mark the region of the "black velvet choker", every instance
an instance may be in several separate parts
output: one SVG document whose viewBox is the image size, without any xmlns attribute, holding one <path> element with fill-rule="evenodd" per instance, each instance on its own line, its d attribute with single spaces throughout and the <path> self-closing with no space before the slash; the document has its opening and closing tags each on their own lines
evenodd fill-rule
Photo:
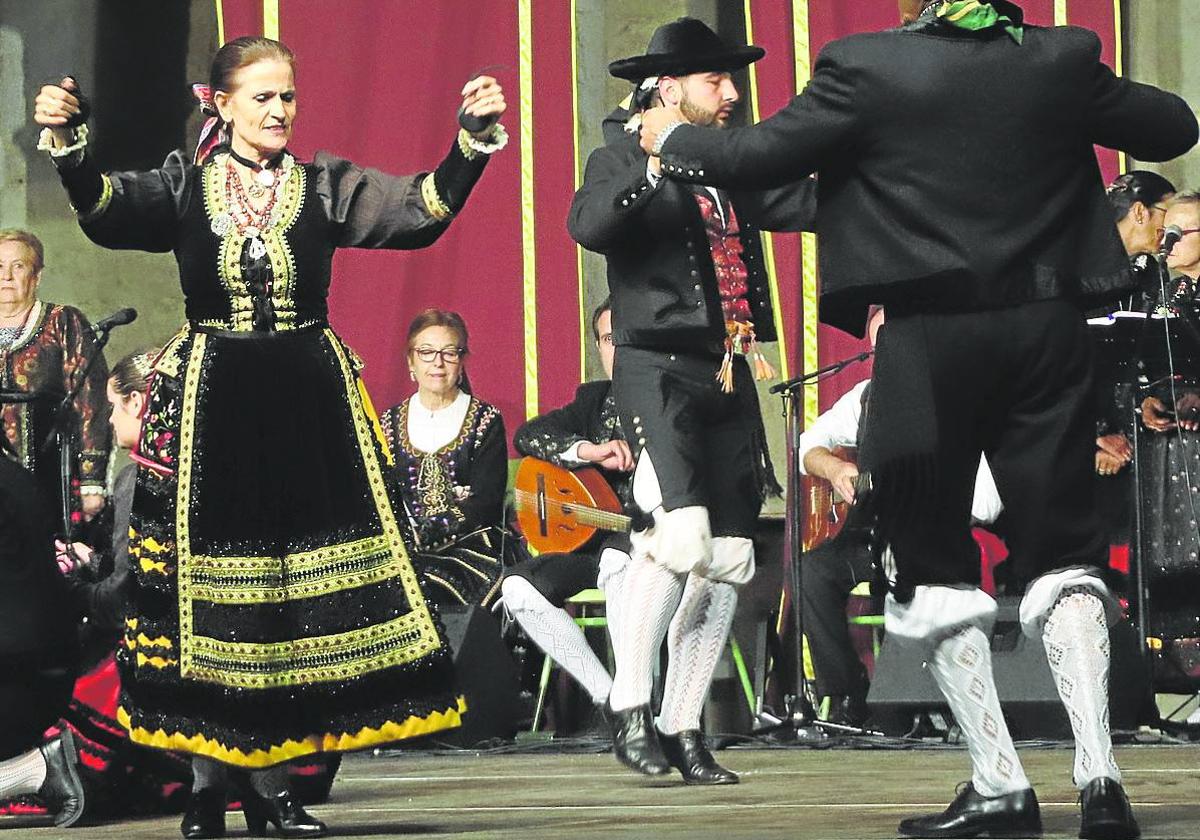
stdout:
<svg viewBox="0 0 1200 840">
<path fill-rule="evenodd" d="M 244 157 L 236 152 L 230 145 L 227 149 L 230 156 L 236 161 L 256 173 L 260 171 L 274 169 L 279 166 L 287 152 L 285 150 L 264 164 L 260 164 Z"/>
</svg>

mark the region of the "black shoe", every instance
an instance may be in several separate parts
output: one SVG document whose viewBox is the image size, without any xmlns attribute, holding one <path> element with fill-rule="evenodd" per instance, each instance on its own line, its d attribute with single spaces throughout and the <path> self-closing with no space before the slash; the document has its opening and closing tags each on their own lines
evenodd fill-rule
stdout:
<svg viewBox="0 0 1200 840">
<path fill-rule="evenodd" d="M 1128 798 L 1120 783 L 1111 778 L 1101 777 L 1090 782 L 1081 793 L 1082 818 L 1079 837 L 1088 840 L 1136 840 L 1140 835 L 1140 829 L 1133 815 Z"/>
<path fill-rule="evenodd" d="M 54 823 L 56 827 L 71 827 L 82 817 L 86 806 L 86 796 L 78 771 L 78 758 L 72 732 L 64 728 L 58 736 L 42 745 L 39 749 L 46 763 L 46 776 L 37 794 L 48 809 L 55 812 Z"/>
<path fill-rule="evenodd" d="M 240 795 L 248 830 L 252 835 L 260 837 L 266 836 L 266 827 L 268 820 L 282 837 L 316 838 L 326 836 L 328 829 L 324 823 L 308 814 L 289 791 L 284 791 L 269 798 L 265 798 L 251 790 L 243 790 Z"/>
<path fill-rule="evenodd" d="M 669 773 L 671 768 L 661 748 L 648 704 L 621 711 L 613 710 L 610 704 L 609 713 L 612 726 L 613 752 L 618 761 L 630 768 L 646 775 L 656 776 Z"/>
<path fill-rule="evenodd" d="M 725 785 L 736 784 L 740 781 L 738 776 L 717 763 L 706 746 L 703 736 L 699 730 L 686 730 L 674 735 L 669 735 L 659 732 L 658 736 L 663 752 L 670 764 L 680 771 L 686 784 L 707 785 Z"/>
<path fill-rule="evenodd" d="M 1037 799 L 1032 788 L 995 797 L 984 797 L 977 793 L 971 783 L 967 781 L 953 801 L 943 813 L 906 819 L 900 823 L 898 830 L 902 835 L 935 838 L 972 838 L 986 833 L 991 837 L 1039 837 L 1043 831 Z"/>
<path fill-rule="evenodd" d="M 227 804 L 225 788 L 213 786 L 192 792 L 181 823 L 181 832 L 183 837 L 189 840 L 199 840 L 203 838 L 222 838 L 225 834 L 225 815 Z"/>
<path fill-rule="evenodd" d="M 860 695 L 831 695 L 828 722 L 848 727 L 861 728 L 868 718 L 868 710 L 865 697 Z"/>
</svg>

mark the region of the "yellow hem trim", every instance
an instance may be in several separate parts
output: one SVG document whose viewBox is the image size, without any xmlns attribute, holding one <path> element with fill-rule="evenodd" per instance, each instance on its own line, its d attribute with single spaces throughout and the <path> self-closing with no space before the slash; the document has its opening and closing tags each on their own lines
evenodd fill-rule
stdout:
<svg viewBox="0 0 1200 840">
<path fill-rule="evenodd" d="M 236 766 L 255 769 L 269 767 L 300 757 L 321 752 L 346 752 L 407 739 L 459 727 L 467 710 L 466 698 L 460 695 L 456 700 L 456 707 L 432 712 L 426 717 L 411 716 L 401 722 L 387 721 L 377 729 L 364 727 L 356 733 L 327 733 L 308 736 L 299 741 L 289 740 L 268 750 L 254 750 L 248 753 L 200 735 L 188 736 L 178 732 L 168 733 L 160 729 L 153 732 L 133 725 L 127 710 L 122 706 L 117 709 L 117 721 L 129 732 L 131 741 L 144 746 L 179 751 L 206 757 Z"/>
</svg>

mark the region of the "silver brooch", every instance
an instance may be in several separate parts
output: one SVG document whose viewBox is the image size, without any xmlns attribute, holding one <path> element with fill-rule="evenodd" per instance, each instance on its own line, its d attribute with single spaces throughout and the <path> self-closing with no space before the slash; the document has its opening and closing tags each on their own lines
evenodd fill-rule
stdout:
<svg viewBox="0 0 1200 840">
<path fill-rule="evenodd" d="M 234 220 L 229 213 L 220 213 L 213 217 L 211 221 L 210 228 L 213 234 L 218 237 L 223 238 L 227 236 L 234 230 L 235 226 Z"/>
</svg>

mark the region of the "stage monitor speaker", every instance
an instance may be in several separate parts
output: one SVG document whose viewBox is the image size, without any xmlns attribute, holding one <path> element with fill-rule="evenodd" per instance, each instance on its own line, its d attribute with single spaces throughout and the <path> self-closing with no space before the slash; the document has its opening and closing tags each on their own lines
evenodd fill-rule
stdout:
<svg viewBox="0 0 1200 840">
<path fill-rule="evenodd" d="M 999 698 L 1014 739 L 1050 738 L 1061 739 L 1071 738 L 1070 722 L 1061 703 L 1041 642 L 1027 638 L 1020 628 L 1018 616 L 1019 598 L 1001 598 L 991 641 L 993 666 Z M 913 711 L 946 709 L 945 702 L 917 647 L 897 644 L 893 638 L 884 637 L 867 699 L 873 722 L 891 734 L 900 734 L 893 722 L 910 721 Z M 1131 729 L 1157 719 L 1147 663 L 1139 654 L 1136 632 L 1124 619 L 1110 630 L 1110 718 L 1113 729 Z"/>
<path fill-rule="evenodd" d="M 491 739 L 510 739 L 515 735 L 518 716 L 519 679 L 515 662 L 503 641 L 497 619 L 487 610 L 474 606 L 468 608 L 447 607 L 441 610 L 442 619 L 453 654 L 457 692 L 466 697 L 467 709 L 461 728 L 433 736 L 434 741 L 462 747 L 472 747 Z"/>
</svg>

